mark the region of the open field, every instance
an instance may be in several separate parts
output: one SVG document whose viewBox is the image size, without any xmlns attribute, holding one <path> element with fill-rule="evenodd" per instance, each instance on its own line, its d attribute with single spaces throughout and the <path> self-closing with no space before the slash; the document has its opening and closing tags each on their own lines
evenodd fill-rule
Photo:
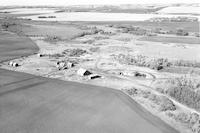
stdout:
<svg viewBox="0 0 200 133">
<path fill-rule="evenodd" d="M 55 16 L 54 18 L 50 18 L 46 17 L 43 18 L 39 17 L 43 15 L 36 15 L 23 17 L 21 18 L 36 20 L 54 21 L 143 21 L 148 20 L 152 18 L 159 17 L 170 17 L 168 18 L 177 17 L 181 15 L 172 14 L 174 15 L 164 14 L 152 14 L 140 13 L 142 14 L 134 13 L 108 13 L 90 12 L 65 12 L 63 13 L 53 13 L 45 14 L 45 16 Z M 182 15 L 185 17 L 194 17 L 191 15 Z M 195 16 L 196 18 L 200 18 L 200 16 Z"/>
<path fill-rule="evenodd" d="M 103 25 L 131 25 L 138 26 L 153 30 L 153 29 L 160 28 L 164 30 L 173 31 L 177 30 L 178 29 L 182 29 L 188 32 L 199 32 L 199 22 L 181 22 L 177 23 L 173 22 L 156 22 L 140 21 L 116 21 L 118 22 L 112 21 L 104 21 L 100 22 L 75 22 L 73 23 L 87 24 L 96 25 L 94 24 Z"/>
<path fill-rule="evenodd" d="M 1 119 L 0 124 L 1 132 L 4 133 L 8 132 L 11 133 L 22 133 L 29 132 L 33 133 L 56 132 L 71 132 L 94 133 L 107 132 L 114 133 L 129 132 L 142 133 L 146 132 L 163 133 L 175 133 L 177 132 L 157 118 L 147 112 L 139 105 L 123 93 L 119 91 L 106 88 L 82 84 L 71 82 L 61 81 L 53 79 L 49 79 L 21 73 L 0 69 L 0 104 L 1 110 L 0 117 Z"/>
<path fill-rule="evenodd" d="M 39 50 L 35 43 L 31 40 L 28 38 L 24 37 L 20 37 L 15 34 L 12 34 L 8 32 L 9 33 L 0 33 L 0 43 L 1 41 L 0 48 L 0 62 L 12 59 L 21 57 L 22 56 L 26 56 L 34 53 L 38 51 Z"/>
</svg>

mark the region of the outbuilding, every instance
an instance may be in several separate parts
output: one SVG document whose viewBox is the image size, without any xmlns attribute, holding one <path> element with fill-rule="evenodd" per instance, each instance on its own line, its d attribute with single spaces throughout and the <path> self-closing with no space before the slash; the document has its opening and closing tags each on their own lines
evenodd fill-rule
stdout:
<svg viewBox="0 0 200 133">
<path fill-rule="evenodd" d="M 68 69 L 73 67 L 75 65 L 73 63 L 69 62 L 62 61 L 58 61 L 57 64 L 57 68 L 62 69 Z"/>
<path fill-rule="evenodd" d="M 77 71 L 77 75 L 82 76 L 87 76 L 93 73 L 91 73 L 91 72 L 83 68 L 81 68 Z"/>
<path fill-rule="evenodd" d="M 11 61 L 7 64 L 10 66 L 14 65 L 13 64 L 13 62 Z"/>
<path fill-rule="evenodd" d="M 88 79 L 92 79 L 101 78 L 101 76 L 97 74 L 92 74 L 88 76 Z"/>
<path fill-rule="evenodd" d="M 39 57 L 43 57 L 43 55 L 39 53 L 36 55 Z"/>
<path fill-rule="evenodd" d="M 73 63 L 69 62 L 66 63 L 67 68 L 71 68 L 75 65 Z"/>
<path fill-rule="evenodd" d="M 18 67 L 20 65 L 18 63 L 10 61 L 8 64 L 9 66 Z"/>
</svg>

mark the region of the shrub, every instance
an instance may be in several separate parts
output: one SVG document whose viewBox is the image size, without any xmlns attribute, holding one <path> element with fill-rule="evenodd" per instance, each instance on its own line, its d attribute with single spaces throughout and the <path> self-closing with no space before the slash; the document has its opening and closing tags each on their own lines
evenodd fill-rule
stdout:
<svg viewBox="0 0 200 133">
<path fill-rule="evenodd" d="M 198 93 L 197 93 L 189 87 L 187 86 L 181 86 L 177 87 L 173 87 L 168 90 L 168 94 L 172 97 L 174 98 L 178 101 L 192 108 L 194 108 L 199 110 L 200 108 L 200 94 Z"/>
<path fill-rule="evenodd" d="M 166 115 L 171 118 L 175 118 L 176 117 L 174 113 L 170 112 L 165 112 Z"/>
<path fill-rule="evenodd" d="M 73 39 L 76 38 L 83 37 L 87 35 L 91 35 L 99 33 L 100 30 L 94 29 L 91 30 L 82 32 L 74 36 Z"/>
<path fill-rule="evenodd" d="M 192 128 L 192 132 L 195 133 L 200 133 L 200 123 L 196 123 L 190 128 Z"/>
<path fill-rule="evenodd" d="M 143 90 L 142 95 L 144 98 L 148 98 L 151 94 L 151 92 L 149 91 L 144 91 Z"/>
<path fill-rule="evenodd" d="M 136 77 L 146 77 L 146 74 L 141 73 L 139 72 L 135 72 L 134 75 Z"/>
<path fill-rule="evenodd" d="M 156 84 L 154 84 L 157 89 L 157 90 L 161 90 L 163 93 L 167 94 L 175 99 L 181 103 L 182 103 L 188 106 L 189 107 L 199 110 L 200 108 L 200 93 L 199 89 L 200 85 L 200 80 L 198 79 L 193 79 L 193 78 L 188 76 L 184 76 L 184 77 L 168 79 L 169 80 L 161 80 L 154 83 Z"/>
<path fill-rule="evenodd" d="M 100 50 L 100 48 L 98 47 L 93 47 L 89 49 L 91 52 L 96 52 Z"/>
<path fill-rule="evenodd" d="M 180 60 L 176 60 L 178 61 L 172 61 L 172 65 L 174 66 L 178 66 L 189 67 L 200 67 L 200 62 L 194 61 Z"/>
<path fill-rule="evenodd" d="M 126 91 L 129 95 L 133 96 L 137 94 L 138 94 L 138 89 L 134 88 L 130 89 L 127 89 Z"/>
<path fill-rule="evenodd" d="M 85 44 L 91 44 L 95 42 L 95 40 L 87 40 L 82 42 Z"/>
<path fill-rule="evenodd" d="M 16 25 L 16 23 L 12 22 L 3 22 L 1 25 L 2 28 L 6 30 L 11 26 Z"/>
<path fill-rule="evenodd" d="M 88 52 L 85 50 L 83 50 L 79 48 L 76 49 L 68 49 L 63 52 L 63 54 L 67 54 L 69 56 L 73 56 L 77 57 L 82 55 Z"/>
<path fill-rule="evenodd" d="M 159 105 L 161 101 L 160 97 L 158 95 L 154 94 L 151 93 L 148 98 L 150 98 L 148 99 L 152 101 L 156 104 Z"/>
<path fill-rule="evenodd" d="M 176 34 L 180 36 L 188 36 L 190 34 L 182 29 L 178 29 Z"/>
<path fill-rule="evenodd" d="M 162 111 L 168 111 L 168 110 L 172 111 L 176 110 L 176 106 L 174 104 L 170 99 L 165 96 L 161 96 L 160 100 L 161 98 L 161 104 L 159 110 Z"/>
<path fill-rule="evenodd" d="M 175 116 L 175 120 L 180 121 L 182 123 L 189 123 L 190 121 L 190 117 L 192 117 L 188 114 L 183 112 L 179 112 L 181 113 L 177 113 L 179 114 Z"/>
<path fill-rule="evenodd" d="M 62 40 L 60 37 L 56 36 L 46 36 L 44 39 L 44 41 L 48 42 L 55 43 L 59 41 L 63 41 Z"/>
<path fill-rule="evenodd" d="M 139 55 L 137 55 L 133 56 L 129 55 L 120 54 L 113 57 L 121 63 L 130 65 L 134 65 L 139 66 L 148 67 L 152 69 L 159 70 L 163 69 L 165 67 L 169 67 L 170 65 L 170 64 L 167 59 L 160 58 L 156 59 L 151 59 L 145 56 Z"/>
<path fill-rule="evenodd" d="M 199 115 L 196 113 L 192 113 L 190 117 L 190 121 L 189 121 L 191 128 L 199 119 Z"/>
</svg>

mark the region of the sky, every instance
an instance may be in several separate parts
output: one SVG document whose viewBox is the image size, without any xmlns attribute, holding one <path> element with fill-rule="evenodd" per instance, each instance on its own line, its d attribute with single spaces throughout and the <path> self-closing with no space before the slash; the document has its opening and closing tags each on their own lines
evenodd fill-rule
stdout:
<svg viewBox="0 0 200 133">
<path fill-rule="evenodd" d="M 97 4 L 101 4 L 99 5 L 106 4 L 114 4 L 112 5 L 119 4 L 151 4 L 155 3 L 160 4 L 179 3 L 200 3 L 200 0 L 0 0 L 0 6 L 15 5 L 56 5 L 60 6 L 59 5 L 63 6 L 68 5 L 82 5 Z"/>
</svg>

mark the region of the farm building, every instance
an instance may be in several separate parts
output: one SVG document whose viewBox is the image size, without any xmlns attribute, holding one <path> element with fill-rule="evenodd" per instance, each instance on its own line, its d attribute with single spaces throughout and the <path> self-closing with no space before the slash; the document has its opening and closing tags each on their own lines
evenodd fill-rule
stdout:
<svg viewBox="0 0 200 133">
<path fill-rule="evenodd" d="M 75 65 L 73 63 L 69 62 L 67 62 L 66 65 L 68 68 L 71 68 Z"/>
<path fill-rule="evenodd" d="M 10 66 L 14 65 L 13 64 L 13 62 L 11 61 L 7 64 Z"/>
<path fill-rule="evenodd" d="M 81 68 L 77 71 L 77 75 L 82 76 L 86 76 L 92 74 L 91 72 L 85 69 Z"/>
<path fill-rule="evenodd" d="M 39 53 L 37 55 L 38 57 L 42 57 L 45 56 Z"/>
<path fill-rule="evenodd" d="M 90 74 L 88 77 L 88 79 L 92 79 L 101 78 L 101 76 L 96 74 Z"/>
<path fill-rule="evenodd" d="M 60 61 L 58 62 L 57 63 L 57 68 L 62 69 L 66 69 L 71 68 L 75 65 L 74 64 L 70 62 Z"/>
<path fill-rule="evenodd" d="M 12 61 L 8 63 L 9 66 L 18 67 L 20 65 L 18 63 L 14 62 L 13 63 Z"/>
</svg>

